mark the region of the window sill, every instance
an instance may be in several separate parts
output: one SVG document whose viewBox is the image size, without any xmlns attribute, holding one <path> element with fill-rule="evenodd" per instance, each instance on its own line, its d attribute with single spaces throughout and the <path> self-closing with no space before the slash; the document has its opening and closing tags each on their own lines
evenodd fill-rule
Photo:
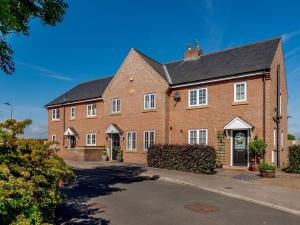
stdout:
<svg viewBox="0 0 300 225">
<path fill-rule="evenodd" d="M 89 119 L 93 119 L 98 117 L 96 116 L 87 116 L 86 118 Z"/>
<path fill-rule="evenodd" d="M 137 150 L 125 150 L 125 153 L 137 153 Z"/>
<path fill-rule="evenodd" d="M 68 120 L 72 121 L 75 121 L 75 118 L 71 118 Z"/>
<path fill-rule="evenodd" d="M 242 101 L 238 102 L 232 102 L 232 104 L 233 106 L 238 105 L 247 105 L 250 103 L 247 101 Z"/>
<path fill-rule="evenodd" d="M 121 115 L 121 112 L 117 112 L 109 114 L 112 116 L 116 116 Z"/>
<path fill-rule="evenodd" d="M 61 120 L 59 119 L 51 119 L 51 121 L 57 122 Z"/>
<path fill-rule="evenodd" d="M 158 110 L 154 109 L 147 109 L 149 110 L 146 109 L 141 112 L 145 113 L 152 112 L 156 112 Z"/>
<path fill-rule="evenodd" d="M 198 109 L 209 108 L 209 105 L 199 105 L 197 106 L 189 106 L 186 108 L 187 110 Z"/>
</svg>

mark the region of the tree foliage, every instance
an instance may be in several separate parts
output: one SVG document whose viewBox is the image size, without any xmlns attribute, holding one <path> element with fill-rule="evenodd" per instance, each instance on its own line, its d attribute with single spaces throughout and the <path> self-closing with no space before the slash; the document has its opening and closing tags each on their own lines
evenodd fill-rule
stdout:
<svg viewBox="0 0 300 225">
<path fill-rule="evenodd" d="M 57 205 L 62 200 L 62 196 L 59 190 L 60 183 L 71 181 L 74 177 L 72 168 L 66 165 L 62 159 L 48 149 L 48 146 L 31 140 L 17 139 L 18 135 L 23 134 L 24 128 L 31 124 L 31 120 L 27 120 L 19 122 L 12 119 L 0 124 L 0 224 L 43 224 L 52 223 L 54 216 L 54 211 Z"/>
<path fill-rule="evenodd" d="M 263 156 L 265 154 L 265 150 L 267 146 L 267 144 L 261 139 L 256 139 L 250 142 L 248 147 L 249 149 L 249 153 L 254 155 L 257 156 Z"/>
<path fill-rule="evenodd" d="M 10 74 L 14 73 L 15 67 L 12 58 L 13 51 L 12 50 L 6 39 L 9 34 L 18 34 L 29 35 L 29 23 L 30 19 L 37 18 L 44 24 L 51 25 L 53 26 L 62 21 L 65 11 L 68 6 L 63 0 L 0 0 L 0 64 L 1 68 L 5 73 Z"/>
<path fill-rule="evenodd" d="M 295 136 L 291 134 L 288 134 L 288 140 L 296 140 Z"/>
</svg>

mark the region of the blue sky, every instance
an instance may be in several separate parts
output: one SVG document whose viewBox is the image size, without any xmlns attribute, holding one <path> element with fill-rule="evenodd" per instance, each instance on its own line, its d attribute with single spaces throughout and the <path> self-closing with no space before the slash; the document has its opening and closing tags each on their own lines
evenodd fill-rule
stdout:
<svg viewBox="0 0 300 225">
<path fill-rule="evenodd" d="M 161 62 L 166 62 L 181 59 L 187 43 L 197 39 L 205 53 L 259 41 L 282 35 L 284 42 L 284 46 L 289 93 L 289 113 L 292 117 L 289 121 L 289 131 L 300 138 L 300 100 L 299 96 L 300 74 L 300 26 L 299 1 L 238 1 L 234 0 L 172 1 L 155 0 L 149 1 L 114 1 L 78 0 L 68 1 L 69 5 L 64 21 L 55 27 L 43 26 L 36 20 L 31 22 L 30 36 L 10 36 L 9 40 L 15 52 L 16 72 L 11 76 L 4 75 L 1 71 L 0 80 L 0 121 L 9 117 L 9 108 L 1 103 L 8 101 L 12 103 L 14 108 L 14 117 L 18 119 L 33 118 L 33 125 L 26 132 L 26 137 L 47 137 L 47 115 L 44 105 L 48 102 L 80 82 L 114 74 L 132 46 Z"/>
</svg>

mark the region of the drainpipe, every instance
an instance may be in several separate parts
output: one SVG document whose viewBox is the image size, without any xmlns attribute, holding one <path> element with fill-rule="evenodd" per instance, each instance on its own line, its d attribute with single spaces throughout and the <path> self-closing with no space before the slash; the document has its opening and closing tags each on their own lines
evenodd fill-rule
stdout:
<svg viewBox="0 0 300 225">
<path fill-rule="evenodd" d="M 65 106 L 63 106 L 63 134 L 64 134 L 65 130 Z M 63 146 L 65 146 L 65 140 L 64 135 L 63 136 Z"/>
<path fill-rule="evenodd" d="M 266 131 L 266 127 L 265 129 L 266 125 L 265 119 L 266 115 L 266 83 L 265 85 L 266 78 L 266 74 L 264 71 L 263 82 L 263 141 L 265 141 Z"/>
<path fill-rule="evenodd" d="M 277 65 L 277 84 L 276 105 L 276 120 L 275 118 L 276 126 L 276 136 L 277 141 L 276 145 L 277 157 L 277 167 L 280 167 L 280 133 L 280 99 L 280 65 Z"/>
</svg>

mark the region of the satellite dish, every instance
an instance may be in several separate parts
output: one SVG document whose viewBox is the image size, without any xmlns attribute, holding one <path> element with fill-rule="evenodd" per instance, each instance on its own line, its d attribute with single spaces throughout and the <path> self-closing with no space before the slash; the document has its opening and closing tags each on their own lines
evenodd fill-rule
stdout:
<svg viewBox="0 0 300 225">
<path fill-rule="evenodd" d="M 175 92 L 174 95 L 174 100 L 177 102 L 181 101 L 180 100 L 180 92 Z"/>
</svg>

